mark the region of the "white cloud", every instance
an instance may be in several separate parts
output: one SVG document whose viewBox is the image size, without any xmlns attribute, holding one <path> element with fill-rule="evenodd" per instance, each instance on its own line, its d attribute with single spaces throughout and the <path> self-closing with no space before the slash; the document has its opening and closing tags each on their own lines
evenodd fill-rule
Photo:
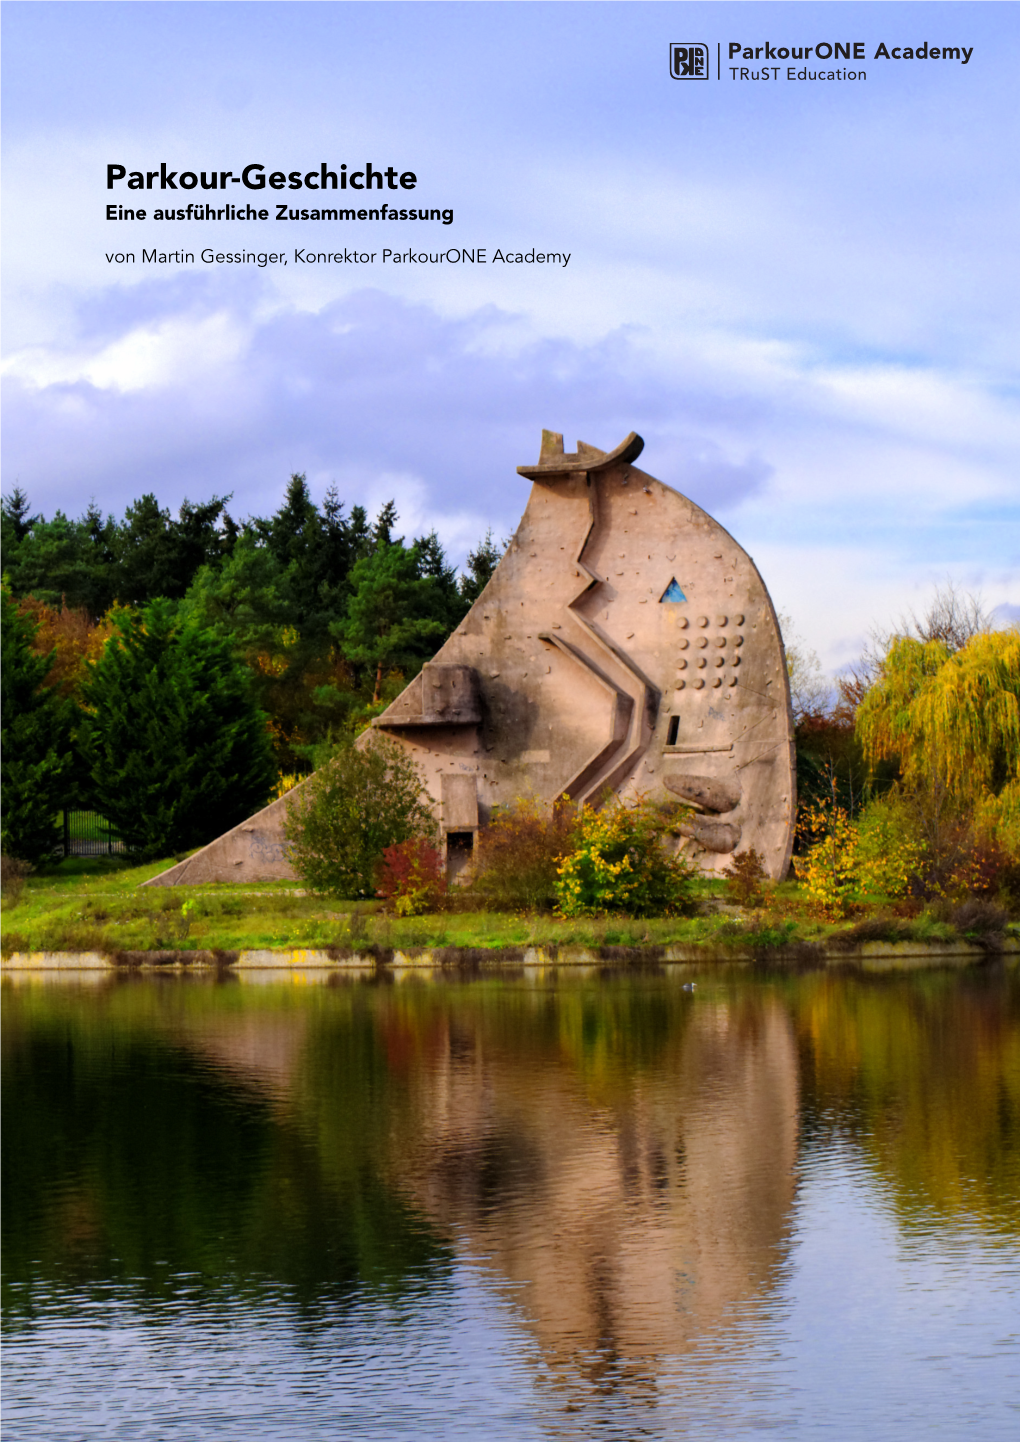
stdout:
<svg viewBox="0 0 1020 1442">
<path fill-rule="evenodd" d="M 86 382 L 95 388 L 129 392 L 204 385 L 224 367 L 239 362 L 245 349 L 250 327 L 236 316 L 221 311 L 205 316 L 182 316 L 137 327 L 106 345 L 91 351 L 85 346 L 70 350 L 35 345 L 14 352 L 3 364 L 3 373 L 37 389 Z"/>
<path fill-rule="evenodd" d="M 70 344 L 17 352 L 8 364 L 4 449 L 7 475 L 16 475 L 36 506 L 80 508 L 91 493 L 108 509 L 120 510 L 143 489 L 155 490 L 164 504 L 232 490 L 239 514 L 274 510 L 290 471 L 305 470 L 317 495 L 334 482 L 345 499 L 370 508 L 395 498 L 407 535 L 435 528 L 458 561 L 491 524 L 498 536 L 513 530 L 528 490 L 513 468 L 534 457 L 542 424 L 608 447 L 633 428 L 645 435 L 647 468 L 718 515 L 757 559 L 781 606 L 831 667 L 844 663 L 871 625 L 913 603 L 917 590 L 947 574 L 992 576 L 990 603 L 1016 599 L 1017 554 L 1007 519 L 1017 501 L 1011 424 L 1000 399 L 972 378 L 917 368 L 819 365 L 791 344 L 753 342 L 724 333 L 663 343 L 647 327 L 611 332 L 588 344 L 536 336 L 518 318 L 490 307 L 461 318 L 366 290 L 312 311 L 285 304 L 264 279 L 226 298 L 199 278 L 183 277 L 89 299 Z"/>
</svg>

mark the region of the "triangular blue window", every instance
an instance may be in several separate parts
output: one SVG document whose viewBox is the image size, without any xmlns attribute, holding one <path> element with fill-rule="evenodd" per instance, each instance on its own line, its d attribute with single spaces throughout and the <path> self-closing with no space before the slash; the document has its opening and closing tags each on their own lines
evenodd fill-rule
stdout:
<svg viewBox="0 0 1020 1442">
<path fill-rule="evenodd" d="M 687 599 L 675 578 L 673 578 L 660 598 L 660 603 L 667 602 L 678 603 L 683 602 Z"/>
</svg>

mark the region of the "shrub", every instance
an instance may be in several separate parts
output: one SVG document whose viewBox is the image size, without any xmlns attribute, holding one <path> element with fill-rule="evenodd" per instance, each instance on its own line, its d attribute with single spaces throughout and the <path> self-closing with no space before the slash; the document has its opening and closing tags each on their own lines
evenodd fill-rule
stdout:
<svg viewBox="0 0 1020 1442">
<path fill-rule="evenodd" d="M 796 876 L 807 894 L 826 916 L 838 918 L 848 914 L 860 890 L 859 839 L 858 829 L 845 810 L 834 803 L 811 805 L 801 814 L 800 829 L 805 850 L 793 860 Z"/>
<path fill-rule="evenodd" d="M 293 865 L 304 882 L 316 892 L 347 898 L 372 897 L 375 892 L 375 872 L 386 849 L 417 835 L 436 841 L 436 826 L 418 770 L 408 754 L 387 739 L 377 739 L 360 748 L 348 743 L 293 794 L 284 825 Z"/>
<path fill-rule="evenodd" d="M 16 953 L 29 953 L 40 948 L 29 937 L 8 927 L 4 927 L 0 940 L 0 954 L 5 960 Z"/>
<path fill-rule="evenodd" d="M 151 929 L 149 941 L 150 949 L 161 950 L 175 950 L 183 948 L 191 930 L 191 913 L 196 909 L 197 901 L 193 898 L 178 903 L 174 900 L 165 901 L 156 911 L 148 912 L 147 916 Z"/>
<path fill-rule="evenodd" d="M 736 945 L 757 952 L 787 948 L 791 946 L 797 930 L 797 924 L 794 920 L 770 921 L 760 916 L 748 924 L 738 921 L 725 922 L 715 931 L 714 938 L 726 946 Z"/>
<path fill-rule="evenodd" d="M 742 907 L 753 907 L 760 905 L 763 899 L 762 882 L 768 878 L 763 859 L 755 848 L 749 851 L 736 853 L 731 864 L 723 873 L 727 880 L 727 891 Z"/>
<path fill-rule="evenodd" d="M 987 898 L 997 898 L 1004 905 L 1015 908 L 1020 899 L 1020 863 L 1001 846 L 997 837 L 975 828 L 970 838 L 965 860 L 965 866 L 958 869 L 960 880 L 971 895 Z M 959 887 L 954 894 L 960 895 L 964 887 Z"/>
<path fill-rule="evenodd" d="M 377 872 L 377 893 L 399 917 L 415 916 L 440 909 L 446 896 L 447 884 L 441 851 L 425 837 L 417 835 L 385 848 Z"/>
<path fill-rule="evenodd" d="M 22 894 L 26 879 L 33 869 L 30 863 L 3 854 L 0 858 L 0 892 L 5 900 L 12 906 L 17 904 Z"/>
<path fill-rule="evenodd" d="M 1007 911 L 991 902 L 977 897 L 972 897 L 954 908 L 949 919 L 960 934 L 972 939 L 979 940 L 986 937 L 1001 937 L 1010 921 Z"/>
<path fill-rule="evenodd" d="M 898 785 L 885 796 L 868 804 L 858 822 L 858 866 L 863 882 L 893 899 L 912 897 L 927 901 L 942 898 L 960 899 L 970 894 L 990 894 L 1009 890 L 1015 864 L 995 831 L 973 818 L 967 805 L 951 795 L 937 777 Z"/>
<path fill-rule="evenodd" d="M 1015 910 L 1020 903 L 1020 780 L 1007 785 L 998 796 L 987 795 L 975 810 L 975 859 L 981 881 L 973 889 L 988 894 L 998 893 L 1001 900 Z"/>
<path fill-rule="evenodd" d="M 558 867 L 564 855 L 571 850 L 576 823 L 575 811 L 568 801 L 555 803 L 550 810 L 535 800 L 519 798 L 513 805 L 497 812 L 479 835 L 475 874 L 471 889 L 485 895 L 497 908 L 513 910 L 536 910 L 552 906 L 557 895 Z"/>
<path fill-rule="evenodd" d="M 564 917 L 619 912 L 636 917 L 676 915 L 690 905 L 697 868 L 684 857 L 670 850 L 665 840 L 669 821 L 646 802 L 630 807 L 613 798 L 599 812 L 585 804 L 578 815 L 573 848 L 559 866 L 556 890 L 559 911 Z"/>
<path fill-rule="evenodd" d="M 915 930 L 909 919 L 880 915 L 863 919 L 848 930 L 837 932 L 826 937 L 826 946 L 834 952 L 851 952 L 863 944 L 877 942 L 898 943 L 913 939 Z"/>
<path fill-rule="evenodd" d="M 872 889 L 895 900 L 916 894 L 916 880 L 925 867 L 925 848 L 914 818 L 897 787 L 891 792 L 870 802 L 858 818 L 857 829 L 858 848 L 857 857 L 862 879 Z"/>
</svg>

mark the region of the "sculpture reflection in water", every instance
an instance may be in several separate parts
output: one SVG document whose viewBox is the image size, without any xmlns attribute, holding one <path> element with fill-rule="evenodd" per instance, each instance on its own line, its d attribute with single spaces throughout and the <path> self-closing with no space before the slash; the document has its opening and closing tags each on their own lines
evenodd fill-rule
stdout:
<svg viewBox="0 0 1020 1442">
<path fill-rule="evenodd" d="M 439 1041 L 431 1066 L 415 1071 L 414 1127 L 392 1157 L 393 1173 L 430 1218 L 493 1275 L 510 1283 L 513 1298 L 549 1361 L 581 1365 L 587 1372 L 643 1372 L 653 1358 L 684 1351 L 692 1340 L 718 1327 L 732 1310 L 770 1292 L 784 1253 L 794 1184 L 797 1138 L 797 1064 L 792 1031 L 783 1007 L 762 998 L 696 1004 L 689 996 L 651 999 L 651 1055 L 628 1056 L 626 1016 L 606 1016 L 594 997 L 535 998 L 536 1007 L 555 1006 L 557 1023 L 545 1046 L 527 1046 L 523 1028 L 479 1009 L 447 1019 L 452 1030 Z"/>
</svg>

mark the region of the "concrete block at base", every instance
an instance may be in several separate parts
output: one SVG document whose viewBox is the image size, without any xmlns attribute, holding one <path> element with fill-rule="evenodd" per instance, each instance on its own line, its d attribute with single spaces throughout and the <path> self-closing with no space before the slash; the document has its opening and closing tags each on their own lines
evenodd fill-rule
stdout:
<svg viewBox="0 0 1020 1442">
<path fill-rule="evenodd" d="M 267 949 L 253 949 L 240 952 L 233 966 L 240 971 L 251 969 L 263 970 L 276 969 L 310 969 L 335 967 L 349 964 L 364 965 L 364 959 L 353 954 L 342 954 L 310 949 L 295 949 L 284 951 L 274 951 Z"/>
<path fill-rule="evenodd" d="M 2 959 L 2 970 L 6 972 L 95 971 L 111 973 L 116 970 L 116 963 L 109 957 L 97 952 L 60 952 L 41 951 L 25 953 L 14 953 Z"/>
</svg>

